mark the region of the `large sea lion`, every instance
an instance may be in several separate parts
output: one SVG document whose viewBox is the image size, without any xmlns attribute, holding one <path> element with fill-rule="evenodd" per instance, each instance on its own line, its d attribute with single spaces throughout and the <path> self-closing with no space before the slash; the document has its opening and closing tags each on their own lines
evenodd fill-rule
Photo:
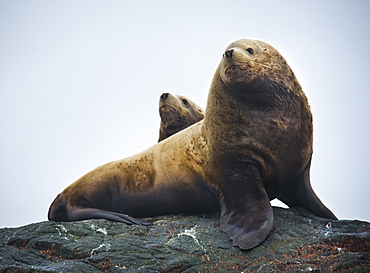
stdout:
<svg viewBox="0 0 370 273">
<path fill-rule="evenodd" d="M 323 205 L 310 186 L 309 173 L 312 151 L 312 117 L 306 97 L 292 71 L 282 56 L 269 44 L 259 41 L 242 39 L 228 46 L 216 71 L 210 88 L 205 119 L 156 144 L 143 152 L 128 158 L 106 164 L 90 172 L 68 187 L 56 197 L 49 210 L 49 220 L 60 221 L 70 221 L 94 218 L 102 218 L 130 223 L 142 223 L 136 217 L 184 213 L 202 213 L 221 210 L 220 227 L 230 236 L 234 245 L 244 249 L 250 249 L 264 241 L 272 228 L 273 214 L 269 200 L 277 198 L 291 207 L 302 207 L 322 217 L 336 219 L 333 213 Z"/>
<path fill-rule="evenodd" d="M 203 119 L 204 117 L 204 112 L 201 107 L 200 107 L 187 97 L 179 95 L 173 95 L 169 93 L 164 93 L 160 96 L 159 107 L 159 113 L 161 118 L 159 139 L 158 142 L 159 142 L 166 138 Z"/>
</svg>

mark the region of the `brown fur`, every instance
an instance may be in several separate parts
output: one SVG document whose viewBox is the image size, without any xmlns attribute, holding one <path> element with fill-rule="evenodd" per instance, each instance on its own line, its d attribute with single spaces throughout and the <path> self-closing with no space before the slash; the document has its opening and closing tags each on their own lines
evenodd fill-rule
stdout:
<svg viewBox="0 0 370 273">
<path fill-rule="evenodd" d="M 93 218 L 102 218 L 129 223 L 145 223 L 132 217 L 140 217 L 181 213 L 199 213 L 221 211 L 220 228 L 229 235 L 234 245 L 244 249 L 250 249 L 263 242 L 270 232 L 273 221 L 272 209 L 268 200 L 278 198 L 290 206 L 300 206 L 309 210 L 319 216 L 336 219 L 333 213 L 322 204 L 311 188 L 309 178 L 309 171 L 312 152 L 312 116 L 306 98 L 292 71 L 281 55 L 272 47 L 264 42 L 249 40 L 240 40 L 228 46 L 214 76 L 209 94 L 205 119 L 156 144 L 145 151 L 131 157 L 106 164 L 90 172 L 65 189 L 55 200 L 49 210 L 49 220 L 62 221 L 69 221 Z"/>
<path fill-rule="evenodd" d="M 159 111 L 161 119 L 160 127 L 159 142 L 166 138 L 203 119 L 204 117 L 204 112 L 201 108 L 188 98 L 184 96 L 178 95 L 173 95 L 169 93 L 163 93 L 160 98 L 159 105 Z"/>
<path fill-rule="evenodd" d="M 322 217 L 336 219 L 335 215 L 323 205 L 311 188 L 309 177 L 309 171 L 312 153 L 312 117 L 306 97 L 292 71 L 282 56 L 272 47 L 264 42 L 248 40 L 239 40 L 228 47 L 213 79 L 207 105 L 207 113 L 204 120 L 203 132 L 207 140 L 208 149 L 212 151 L 209 155 L 209 163 L 205 168 L 207 173 L 213 173 L 213 178 L 209 180 L 217 186 L 223 195 L 220 199 L 221 215 L 221 228 L 233 239 L 234 244 L 242 248 L 249 248 L 263 241 L 271 229 L 273 216 L 269 201 L 276 197 L 291 207 L 301 206 Z"/>
</svg>

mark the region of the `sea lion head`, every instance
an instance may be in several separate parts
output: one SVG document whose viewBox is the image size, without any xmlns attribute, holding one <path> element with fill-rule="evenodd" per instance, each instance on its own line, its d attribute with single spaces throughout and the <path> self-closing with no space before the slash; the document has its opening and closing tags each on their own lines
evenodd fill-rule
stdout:
<svg viewBox="0 0 370 273">
<path fill-rule="evenodd" d="M 159 141 L 160 141 L 170 136 L 195 123 L 203 119 L 204 117 L 204 112 L 201 107 L 200 107 L 188 98 L 184 96 L 178 95 L 173 95 L 169 93 L 163 93 L 160 98 L 159 103 L 159 113 L 161 118 L 160 133 Z"/>
<path fill-rule="evenodd" d="M 296 90 L 301 88 L 288 64 L 278 51 L 270 45 L 262 41 L 245 39 L 240 39 L 230 44 L 225 51 L 219 67 L 219 73 L 221 79 L 225 85 L 234 90 L 238 90 L 242 89 L 249 93 L 266 91 L 271 90 L 277 90 L 281 88 L 286 89 Z M 283 79 L 280 75 L 284 75 Z"/>
</svg>

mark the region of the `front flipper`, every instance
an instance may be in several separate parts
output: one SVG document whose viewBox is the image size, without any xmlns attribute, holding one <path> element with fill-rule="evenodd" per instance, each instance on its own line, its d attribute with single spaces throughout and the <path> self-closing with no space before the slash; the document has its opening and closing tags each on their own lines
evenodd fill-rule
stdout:
<svg viewBox="0 0 370 273">
<path fill-rule="evenodd" d="M 265 240 L 271 231 L 273 223 L 273 211 L 268 197 L 260 177 L 259 171 L 254 167 L 249 166 L 243 171 L 237 171 L 237 175 L 230 175 L 220 189 L 221 190 L 220 203 L 221 214 L 220 223 L 221 229 L 233 240 L 233 245 L 246 250 L 257 246 Z"/>
<path fill-rule="evenodd" d="M 152 224 L 151 223 L 143 221 L 140 220 L 125 214 L 118 213 L 99 209 L 93 208 L 88 208 L 74 207 L 69 209 L 68 214 L 68 220 L 70 221 L 74 221 L 92 219 L 105 219 L 113 221 L 122 222 L 130 225 L 131 224 L 135 224 L 147 226 Z"/>
</svg>

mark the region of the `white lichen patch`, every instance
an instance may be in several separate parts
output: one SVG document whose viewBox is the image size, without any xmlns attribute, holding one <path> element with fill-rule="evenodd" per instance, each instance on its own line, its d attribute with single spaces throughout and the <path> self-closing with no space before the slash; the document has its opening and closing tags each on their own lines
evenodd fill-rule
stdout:
<svg viewBox="0 0 370 273">
<path fill-rule="evenodd" d="M 330 234 L 332 227 L 332 225 L 330 221 L 325 227 L 329 230 L 326 232 L 325 231 L 325 235 L 327 238 Z"/>
<path fill-rule="evenodd" d="M 65 236 L 68 234 L 68 230 L 62 225 L 60 224 L 58 224 L 54 226 L 60 236 L 63 236 L 63 239 L 68 240 L 70 240 Z"/>
<path fill-rule="evenodd" d="M 126 266 L 114 265 L 115 268 L 123 269 L 127 269 L 127 267 Z"/>
<path fill-rule="evenodd" d="M 97 232 L 101 233 L 105 235 L 107 235 L 108 234 L 106 228 L 97 228 L 96 231 Z"/>
<path fill-rule="evenodd" d="M 105 234 L 103 235 L 107 235 L 108 233 L 106 229 L 107 228 L 101 228 L 93 224 L 90 224 L 90 228 L 95 232 Z"/>
<path fill-rule="evenodd" d="M 107 243 L 109 244 L 104 244 L 104 243 L 98 246 L 98 247 L 93 249 L 90 251 L 91 255 L 91 257 L 94 253 L 94 252 L 98 251 L 100 252 L 104 251 L 108 252 L 110 250 L 111 246 L 111 244 Z"/>
<path fill-rule="evenodd" d="M 193 227 L 189 230 L 185 230 L 182 232 L 176 235 L 177 236 L 188 236 L 192 238 L 197 242 L 199 243 L 198 239 L 196 237 L 196 233 L 195 228 L 198 226 L 194 226 L 196 227 Z"/>
<path fill-rule="evenodd" d="M 55 227 L 57 230 L 59 234 L 60 236 L 61 234 L 61 232 L 67 233 L 68 231 L 63 225 L 59 224 L 55 225 Z"/>
<path fill-rule="evenodd" d="M 332 225 L 331 227 L 331 222 L 329 222 L 326 226 L 327 229 L 331 229 Z"/>
<path fill-rule="evenodd" d="M 200 242 L 197 237 L 196 235 L 196 231 L 195 230 L 197 226 L 195 226 L 190 229 L 185 230 L 182 232 L 176 235 L 177 237 L 182 236 L 186 236 L 191 237 L 194 241 L 200 248 L 203 252 L 205 255 L 207 252 L 204 247 L 200 244 Z"/>
</svg>

